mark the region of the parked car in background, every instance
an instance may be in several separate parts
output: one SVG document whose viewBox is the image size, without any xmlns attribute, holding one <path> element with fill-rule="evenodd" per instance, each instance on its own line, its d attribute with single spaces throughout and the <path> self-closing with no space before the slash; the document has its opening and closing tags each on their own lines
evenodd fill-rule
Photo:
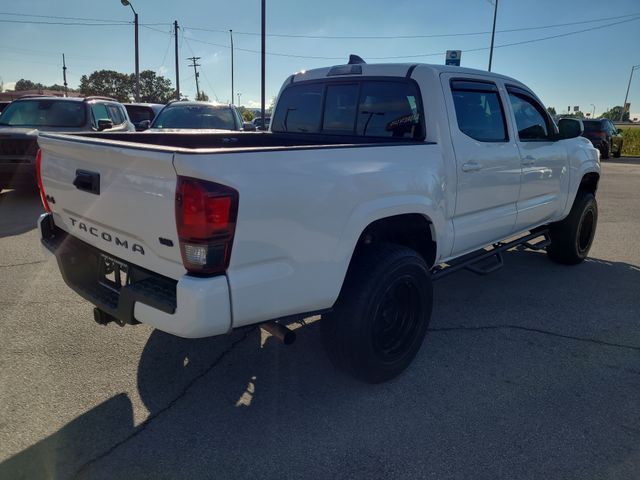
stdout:
<svg viewBox="0 0 640 480">
<path fill-rule="evenodd" d="M 249 125 L 244 123 L 241 115 L 234 105 L 195 101 L 173 101 L 166 105 L 149 125 L 150 131 L 184 130 L 223 130 L 240 131 Z M 143 131 L 145 126 L 143 121 Z"/>
<path fill-rule="evenodd" d="M 142 122 L 149 121 L 149 125 L 153 121 L 159 112 L 164 108 L 164 104 L 150 103 L 126 103 L 124 104 L 131 122 L 134 124 L 136 131 L 141 131 L 145 129 Z"/>
<path fill-rule="evenodd" d="M 593 120 L 583 120 L 584 128 L 583 136 L 589 139 L 592 143 L 600 152 L 603 159 L 607 159 L 612 155 L 616 158 L 621 156 L 623 145 L 623 139 L 622 132 L 616 128 L 614 124 L 609 119 L 597 119 Z"/>
<path fill-rule="evenodd" d="M 0 101 L 0 115 L 4 109 L 12 102 L 9 101 Z"/>
<path fill-rule="evenodd" d="M 252 120 L 252 124 L 257 128 L 255 129 L 261 129 L 262 127 L 262 117 L 257 117 Z M 269 117 L 265 117 L 265 121 L 264 130 L 269 130 L 270 126 L 271 118 Z"/>
<path fill-rule="evenodd" d="M 101 97 L 72 98 L 38 96 L 17 98 L 5 109 L 0 117 L 0 192 L 3 188 L 27 186 L 36 187 L 36 167 L 37 139 L 40 131 L 68 133 L 100 131 L 109 132 L 123 132 L 135 130 L 123 105 L 111 98 Z"/>
</svg>

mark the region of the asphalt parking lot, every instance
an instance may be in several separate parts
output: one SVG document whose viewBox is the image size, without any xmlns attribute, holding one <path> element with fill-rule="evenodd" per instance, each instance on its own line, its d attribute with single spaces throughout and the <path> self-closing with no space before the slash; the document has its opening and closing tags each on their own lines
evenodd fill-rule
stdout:
<svg viewBox="0 0 640 480">
<path fill-rule="evenodd" d="M 363 385 L 334 370 L 322 349 L 317 321 L 298 328 L 298 342 L 286 348 L 254 329 L 206 340 L 182 340 L 141 325 L 135 327 L 99 326 L 92 321 L 92 307 L 65 287 L 54 263 L 44 260 L 34 223 L 40 211 L 39 198 L 26 192 L 11 191 L 0 193 L 0 479 L 77 478 L 85 479 L 142 478 L 291 478 L 640 479 L 640 172 L 640 158 L 606 162 L 598 196 L 600 219 L 590 260 L 576 268 L 551 264 L 541 252 L 521 251 L 506 253 L 504 269 L 484 278 L 462 271 L 435 284 L 436 303 L 430 333 L 414 364 L 396 380 L 378 386 Z"/>
</svg>

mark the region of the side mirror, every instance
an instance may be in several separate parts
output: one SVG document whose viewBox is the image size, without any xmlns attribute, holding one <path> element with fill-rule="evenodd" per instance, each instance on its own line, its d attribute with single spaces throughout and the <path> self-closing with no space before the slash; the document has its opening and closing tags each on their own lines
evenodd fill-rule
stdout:
<svg viewBox="0 0 640 480">
<path fill-rule="evenodd" d="M 243 130 L 246 131 L 256 131 L 256 126 L 251 123 L 247 122 L 244 122 L 243 125 Z"/>
<path fill-rule="evenodd" d="M 566 139 L 575 138 L 583 134 L 583 123 L 579 120 L 567 118 L 563 118 L 558 121 L 559 135 L 558 134 L 559 139 Z"/>
<path fill-rule="evenodd" d="M 98 122 L 98 131 L 102 131 L 104 130 L 113 128 L 113 121 L 109 119 L 99 119 Z"/>
<path fill-rule="evenodd" d="M 143 120 L 136 125 L 136 131 L 144 131 L 150 128 L 151 122 L 150 120 Z"/>
</svg>

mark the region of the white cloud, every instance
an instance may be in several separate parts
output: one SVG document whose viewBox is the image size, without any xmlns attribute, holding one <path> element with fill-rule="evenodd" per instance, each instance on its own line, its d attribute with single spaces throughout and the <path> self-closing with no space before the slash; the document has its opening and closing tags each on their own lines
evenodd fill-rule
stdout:
<svg viewBox="0 0 640 480">
<path fill-rule="evenodd" d="M 10 90 L 14 90 L 16 83 L 17 82 L 7 82 L 3 84 L 4 91 Z"/>
<path fill-rule="evenodd" d="M 159 67 L 156 73 L 160 76 L 165 76 L 168 72 L 168 68 L 164 66 L 160 66 L 162 67 Z"/>
<path fill-rule="evenodd" d="M 250 100 L 248 101 L 243 101 L 240 103 L 244 104 L 242 105 L 248 108 L 261 108 L 261 102 L 259 101 Z M 264 106 L 268 108 L 268 104 Z"/>
</svg>

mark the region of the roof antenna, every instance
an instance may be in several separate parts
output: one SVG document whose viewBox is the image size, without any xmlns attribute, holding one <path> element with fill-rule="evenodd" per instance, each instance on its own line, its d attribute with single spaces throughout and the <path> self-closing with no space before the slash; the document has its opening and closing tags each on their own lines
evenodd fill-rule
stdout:
<svg viewBox="0 0 640 480">
<path fill-rule="evenodd" d="M 352 65 L 353 64 L 366 64 L 365 60 L 363 60 L 360 56 L 353 54 L 352 53 L 349 57 L 349 59 L 348 64 Z"/>
</svg>

